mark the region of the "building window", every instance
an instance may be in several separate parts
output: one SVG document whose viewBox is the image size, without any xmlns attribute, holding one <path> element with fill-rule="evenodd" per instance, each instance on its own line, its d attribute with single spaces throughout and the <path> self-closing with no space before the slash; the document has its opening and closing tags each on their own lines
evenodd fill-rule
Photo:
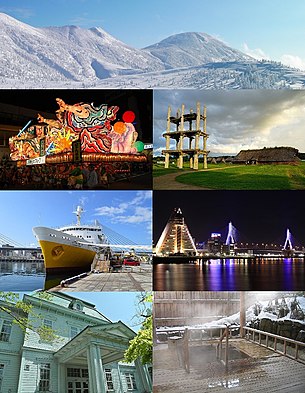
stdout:
<svg viewBox="0 0 305 393">
<path fill-rule="evenodd" d="M 114 391 L 114 387 L 113 382 L 111 369 L 107 369 L 109 368 L 105 369 L 105 376 L 107 388 L 107 392 L 110 391 Z"/>
<path fill-rule="evenodd" d="M 73 326 L 71 326 L 70 331 L 71 339 L 75 337 L 79 332 L 79 329 L 77 327 Z"/>
<path fill-rule="evenodd" d="M 127 382 L 128 391 L 132 390 L 136 390 L 137 388 L 135 380 L 135 378 L 134 374 L 130 373 L 125 373 L 126 382 Z"/>
<path fill-rule="evenodd" d="M 71 308 L 78 311 L 82 311 L 83 310 L 83 306 L 82 302 L 76 301 L 72 301 L 70 305 L 69 304 L 69 308 Z"/>
<path fill-rule="evenodd" d="M 0 391 L 1 389 L 2 384 L 4 369 L 4 364 L 0 364 Z"/>
<path fill-rule="evenodd" d="M 81 376 L 81 369 L 77 368 L 67 368 L 67 376 L 70 377 L 75 377 L 80 378 Z"/>
<path fill-rule="evenodd" d="M 53 329 L 53 321 L 51 320 L 44 319 L 43 326 L 44 324 L 44 327 L 51 329 Z"/>
<path fill-rule="evenodd" d="M 4 320 L 1 328 L 0 337 L 0 341 L 8 342 L 10 337 L 12 326 L 12 321 L 6 320 Z"/>
<path fill-rule="evenodd" d="M 40 373 L 39 388 L 39 392 L 49 392 L 50 388 L 50 363 L 44 363 L 40 365 Z"/>
</svg>

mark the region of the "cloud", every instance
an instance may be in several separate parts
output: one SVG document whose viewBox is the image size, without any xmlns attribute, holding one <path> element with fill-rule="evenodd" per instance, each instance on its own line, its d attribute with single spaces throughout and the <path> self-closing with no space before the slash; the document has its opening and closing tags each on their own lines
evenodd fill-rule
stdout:
<svg viewBox="0 0 305 393">
<path fill-rule="evenodd" d="M 138 191 L 134 197 L 128 201 L 120 202 L 122 201 L 114 201 L 112 206 L 102 206 L 95 209 L 95 214 L 99 216 L 107 216 L 111 223 L 118 224 L 116 223 L 132 224 L 136 224 L 150 222 L 152 218 L 152 213 L 151 202 L 148 207 L 146 202 L 151 201 L 152 197 L 152 191 Z"/>
<path fill-rule="evenodd" d="M 151 207 L 140 207 L 140 206 L 135 208 L 131 215 L 117 216 L 114 220 L 118 223 L 124 223 L 135 224 L 151 222 L 152 216 L 152 211 Z"/>
<path fill-rule="evenodd" d="M 124 213 L 124 212 L 126 208 L 121 206 L 120 207 L 108 206 L 103 206 L 95 209 L 96 213 L 95 214 L 99 216 L 115 216 L 113 215 Z"/>
<path fill-rule="evenodd" d="M 149 199 L 151 199 L 152 195 L 152 192 L 150 191 L 138 191 L 135 198 L 129 203 L 132 205 L 139 204 Z"/>
<path fill-rule="evenodd" d="M 256 59 L 261 60 L 263 59 L 270 60 L 270 58 L 262 49 L 258 48 L 254 49 L 250 49 L 246 43 L 243 43 L 242 46 L 242 51 L 248 55 Z"/>
<path fill-rule="evenodd" d="M 170 104 L 173 114 L 184 103 L 187 111 L 195 106 L 197 101 L 207 106 L 207 130 L 209 137 L 207 146 L 211 156 L 216 153 L 236 153 L 242 149 L 247 149 L 278 146 L 291 146 L 305 152 L 305 142 L 303 126 L 305 122 L 305 91 L 299 90 L 290 91 L 286 90 L 249 90 L 227 91 L 198 91 L 182 90 L 180 91 L 156 91 L 154 95 L 154 147 L 159 155 L 161 150 L 165 148 L 165 138 L 161 137 L 166 127 L 167 108 Z"/>
<path fill-rule="evenodd" d="M 13 16 L 17 18 L 26 19 L 28 19 L 34 15 L 35 15 L 34 11 L 30 8 L 26 7 L 14 7 L 0 6 L 0 12 L 2 12 Z"/>
<path fill-rule="evenodd" d="M 305 60 L 302 59 L 298 56 L 291 55 L 287 54 L 285 54 L 281 56 L 281 61 L 282 63 L 291 67 L 303 70 L 305 70 Z"/>
<path fill-rule="evenodd" d="M 84 196 L 83 196 L 81 197 L 80 197 L 79 201 L 79 205 L 84 207 L 85 205 L 88 201 L 88 197 Z"/>
<path fill-rule="evenodd" d="M 104 25 L 105 21 L 104 19 L 100 18 L 96 18 L 96 19 L 82 15 L 84 16 L 80 16 L 72 18 L 69 19 L 69 24 L 72 24 L 81 27 L 91 27 L 95 26 L 100 27 Z"/>
</svg>

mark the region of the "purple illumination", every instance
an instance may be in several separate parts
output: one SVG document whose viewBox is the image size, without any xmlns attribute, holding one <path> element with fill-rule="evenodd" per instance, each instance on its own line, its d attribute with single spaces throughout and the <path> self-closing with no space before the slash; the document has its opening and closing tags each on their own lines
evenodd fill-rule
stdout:
<svg viewBox="0 0 305 393">
<path fill-rule="evenodd" d="M 228 230 L 228 234 L 226 239 L 226 243 L 225 243 L 226 245 L 235 244 L 235 234 L 236 230 L 232 223 L 233 222 L 229 222 Z"/>
<path fill-rule="evenodd" d="M 291 233 L 289 229 L 287 229 L 286 234 L 286 238 L 283 249 L 286 250 L 286 249 L 290 250 L 294 249 L 293 248 L 292 244 L 291 239 L 292 238 Z"/>
</svg>

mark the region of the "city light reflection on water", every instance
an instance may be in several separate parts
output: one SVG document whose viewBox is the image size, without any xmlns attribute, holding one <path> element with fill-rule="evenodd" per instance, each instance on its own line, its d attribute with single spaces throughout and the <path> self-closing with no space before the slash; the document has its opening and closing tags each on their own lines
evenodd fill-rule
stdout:
<svg viewBox="0 0 305 393">
<path fill-rule="evenodd" d="M 303 290 L 305 286 L 305 268 L 304 259 L 300 258 L 285 258 L 281 259 L 253 259 L 249 260 L 235 259 L 224 259 L 210 260 L 195 264 L 191 263 L 163 263 L 155 264 L 153 278 L 154 282 L 153 286 L 154 290 L 170 290 L 174 291 L 195 290 L 221 291 L 228 290 Z"/>
</svg>

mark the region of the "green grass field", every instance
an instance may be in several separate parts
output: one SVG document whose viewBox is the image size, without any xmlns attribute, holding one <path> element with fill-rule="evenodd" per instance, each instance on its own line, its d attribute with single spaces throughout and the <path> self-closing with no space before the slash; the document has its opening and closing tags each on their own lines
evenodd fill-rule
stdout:
<svg viewBox="0 0 305 393">
<path fill-rule="evenodd" d="M 184 168 L 182 169 L 178 169 L 175 164 L 170 164 L 170 167 L 167 169 L 164 168 L 164 164 L 153 164 L 153 177 L 157 177 L 168 174 L 173 173 L 183 173 L 184 171 L 188 171 L 190 170 L 189 166 L 189 162 L 185 162 L 184 164 Z M 201 166 L 202 168 L 202 164 L 201 162 Z M 219 164 L 222 165 L 224 164 Z"/>
<path fill-rule="evenodd" d="M 228 190 L 290 190 L 305 189 L 305 162 L 302 162 L 298 165 L 242 165 L 210 164 L 207 170 L 203 171 L 188 173 L 183 173 L 187 168 L 183 170 L 173 169 L 156 168 L 156 174 L 154 169 L 153 176 L 160 176 L 177 171 L 176 181 L 181 183 L 199 186 L 204 188 Z"/>
</svg>

